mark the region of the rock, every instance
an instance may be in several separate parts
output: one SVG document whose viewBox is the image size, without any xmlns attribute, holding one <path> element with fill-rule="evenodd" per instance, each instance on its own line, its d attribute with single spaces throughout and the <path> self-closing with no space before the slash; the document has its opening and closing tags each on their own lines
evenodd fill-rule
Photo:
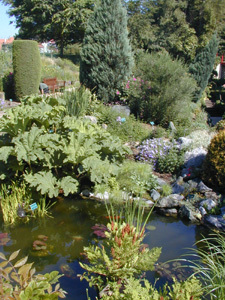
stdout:
<svg viewBox="0 0 225 300">
<path fill-rule="evenodd" d="M 225 230 L 225 221 L 222 215 L 205 215 L 203 219 L 204 224 L 210 227 L 213 227 L 219 230 Z"/>
<path fill-rule="evenodd" d="M 174 133 L 177 131 L 175 126 L 173 122 L 171 120 L 169 123 L 169 128 L 173 134 Z"/>
<path fill-rule="evenodd" d="M 197 191 L 197 188 L 199 181 L 195 180 L 190 180 L 187 182 L 185 182 L 184 187 L 185 189 L 185 193 L 188 194 L 192 193 Z"/>
<path fill-rule="evenodd" d="M 176 194 L 172 194 L 168 196 L 161 199 L 157 202 L 156 207 L 165 208 L 172 208 L 180 206 L 180 201 L 184 199 L 184 196 Z"/>
<path fill-rule="evenodd" d="M 184 186 L 181 185 L 176 182 L 172 185 L 172 193 L 175 194 L 182 194 L 183 193 L 185 189 Z"/>
<path fill-rule="evenodd" d="M 178 140 L 178 141 L 181 145 L 181 149 L 183 149 L 187 148 L 192 144 L 192 140 L 190 138 L 184 137 L 180 137 Z"/>
<path fill-rule="evenodd" d="M 160 187 L 167 184 L 168 183 L 164 180 L 158 177 L 156 179 L 157 183 Z"/>
<path fill-rule="evenodd" d="M 201 181 L 200 181 L 197 187 L 198 192 L 203 193 L 212 191 L 212 189 L 208 187 Z"/>
<path fill-rule="evenodd" d="M 217 206 L 217 204 L 211 199 L 207 199 L 202 201 L 201 200 L 200 205 L 208 211 L 210 211 L 212 208 Z"/>
<path fill-rule="evenodd" d="M 169 216 L 176 217 L 178 213 L 177 209 L 175 208 L 168 209 L 164 208 L 160 208 L 158 211 L 159 213 L 165 216 Z"/>
<path fill-rule="evenodd" d="M 85 197 L 89 197 L 91 194 L 89 190 L 87 189 L 86 189 L 82 191 L 81 194 L 81 195 Z"/>
<path fill-rule="evenodd" d="M 201 206 L 200 205 L 199 210 L 202 216 L 206 215 L 207 213 L 206 209 L 203 207 Z"/>
<path fill-rule="evenodd" d="M 102 195 L 102 193 L 98 193 L 93 197 L 95 197 L 102 200 L 109 200 L 109 194 L 106 190 Z"/>
<path fill-rule="evenodd" d="M 90 116 L 86 115 L 88 116 L 84 116 L 84 118 L 90 120 L 92 123 L 97 124 L 97 118 L 94 116 Z"/>
<path fill-rule="evenodd" d="M 225 207 L 222 207 L 221 210 L 221 214 L 224 219 L 225 216 Z"/>
<path fill-rule="evenodd" d="M 130 108 L 128 106 L 120 105 L 113 105 L 112 107 L 112 111 L 113 110 L 119 113 L 124 114 L 127 116 L 131 115 L 130 114 Z"/>
<path fill-rule="evenodd" d="M 202 147 L 198 147 L 200 148 L 196 148 L 190 151 L 187 151 L 184 156 L 185 163 L 184 164 L 185 168 L 195 167 L 200 167 L 202 164 L 204 160 L 207 153 L 207 151 Z"/>
<path fill-rule="evenodd" d="M 151 198 L 155 201 L 157 201 L 160 197 L 161 196 L 159 192 L 157 192 L 154 188 L 151 192 Z"/>
<path fill-rule="evenodd" d="M 206 198 L 209 198 L 215 201 L 215 202 L 219 202 L 218 201 L 220 197 L 221 196 L 216 193 L 217 192 L 210 191 L 208 191 L 204 193 Z"/>
<path fill-rule="evenodd" d="M 155 203 L 153 201 L 149 200 L 145 200 L 145 203 L 148 207 L 152 207 Z M 143 198 L 143 200 L 144 200 L 144 199 Z"/>
<path fill-rule="evenodd" d="M 192 222 L 195 222 L 201 220 L 202 216 L 199 210 L 196 211 L 195 207 L 189 203 L 181 206 L 179 210 L 179 214 L 181 218 L 187 219 Z"/>
</svg>

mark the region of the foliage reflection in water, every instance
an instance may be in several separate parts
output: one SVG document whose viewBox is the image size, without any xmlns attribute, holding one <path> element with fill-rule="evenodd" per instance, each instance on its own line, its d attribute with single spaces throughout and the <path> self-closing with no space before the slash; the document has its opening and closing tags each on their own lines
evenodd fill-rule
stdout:
<svg viewBox="0 0 225 300">
<path fill-rule="evenodd" d="M 20 256 L 29 255 L 29 262 L 34 262 L 37 272 L 42 273 L 50 272 L 55 270 L 64 275 L 60 280 L 61 287 L 68 292 L 66 299 L 87 300 L 86 291 L 88 284 L 84 281 L 81 282 L 77 275 L 83 273 L 83 269 L 79 266 L 79 261 L 85 260 L 82 254 L 84 246 L 88 246 L 91 243 L 98 243 L 100 238 L 94 235 L 92 227 L 99 223 L 105 225 L 109 222 L 104 204 L 93 200 L 72 199 L 58 202 L 52 209 L 52 218 L 47 217 L 39 220 L 35 219 L 26 224 L 21 223 L 12 228 L 5 228 L 2 222 L 0 230 L 0 251 L 8 255 L 17 249 L 21 249 Z M 159 260 L 159 264 L 168 260 L 175 259 L 188 251 L 184 248 L 193 247 L 194 243 L 201 238 L 202 229 L 193 225 L 183 223 L 182 220 L 160 216 L 153 213 L 148 222 L 146 228 L 146 235 L 144 243 L 148 244 L 150 248 L 157 247 L 162 247 L 162 253 Z M 157 286 L 162 285 L 169 278 L 165 268 L 163 266 L 163 271 L 158 268 L 158 272 L 147 272 L 146 276 L 152 283 L 160 274 L 164 276 L 157 281 Z M 89 290 L 89 296 L 93 299 L 96 294 L 94 289 Z M 164 266 L 172 270 L 171 266 L 166 266 Z"/>
</svg>

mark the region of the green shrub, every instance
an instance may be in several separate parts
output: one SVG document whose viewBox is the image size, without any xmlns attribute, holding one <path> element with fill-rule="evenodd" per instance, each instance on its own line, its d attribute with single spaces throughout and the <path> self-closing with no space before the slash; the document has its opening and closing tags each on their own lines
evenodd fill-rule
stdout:
<svg viewBox="0 0 225 300">
<path fill-rule="evenodd" d="M 216 124 L 216 130 L 218 131 L 225 130 L 225 119 L 224 119 L 220 121 Z"/>
<path fill-rule="evenodd" d="M 220 130 L 216 136 L 214 136 L 208 148 L 208 152 L 203 166 L 203 179 L 211 186 L 220 191 L 224 193 L 225 191 L 225 130 Z"/>
<path fill-rule="evenodd" d="M 164 156 L 159 156 L 157 161 L 156 170 L 161 173 L 173 173 L 171 174 L 177 173 L 180 169 L 184 162 L 183 153 L 179 148 L 174 147 L 169 150 L 169 152 Z"/>
<path fill-rule="evenodd" d="M 156 124 L 160 124 L 164 126 L 168 126 L 169 122 L 173 121 L 175 125 L 179 124 L 181 122 L 185 124 L 190 123 L 191 115 L 190 105 L 192 100 L 192 94 L 196 87 L 196 83 L 187 72 L 187 68 L 180 60 L 172 60 L 168 53 L 164 52 L 159 53 L 147 54 L 141 54 L 137 59 L 136 64 L 135 77 L 132 78 L 127 86 L 128 102 L 131 108 L 131 111 L 139 117 L 148 122 L 154 121 Z"/>
<path fill-rule="evenodd" d="M 13 252 L 10 256 L 8 260 L 3 253 L 0 253 L 0 258 L 2 261 L 0 265 L 0 293 L 1 299 L 20 299 L 27 300 L 31 299 L 36 300 L 43 299 L 56 300 L 60 297 L 61 298 L 65 298 L 66 292 L 59 286 L 58 279 L 63 276 L 58 274 L 57 270 L 50 273 L 42 274 L 35 274 L 36 270 L 33 266 L 33 263 L 26 263 L 29 257 L 25 257 L 20 259 L 14 263 L 12 261 L 16 259 L 18 255 L 20 250 Z"/>
<path fill-rule="evenodd" d="M 19 99 L 27 95 L 36 94 L 38 93 L 41 76 L 41 71 L 40 54 L 37 42 L 29 40 L 15 40 L 13 43 L 13 66 L 15 86 L 15 90 L 16 98 Z"/>
<path fill-rule="evenodd" d="M 156 182 L 156 178 L 153 174 L 152 172 L 152 168 L 149 164 L 136 162 L 127 160 L 123 164 L 120 169 L 117 178 L 118 184 L 119 182 L 120 189 L 124 190 L 128 192 L 132 192 L 135 195 L 139 195 L 151 190 L 157 186 Z"/>
<path fill-rule="evenodd" d="M 112 106 L 107 106 L 102 103 L 98 102 L 92 101 L 91 106 L 87 111 L 88 113 L 97 117 L 98 123 L 99 125 L 106 124 L 107 126 L 107 131 L 113 135 L 119 137 L 122 141 L 126 142 L 131 141 L 141 141 L 147 138 L 152 133 L 152 129 L 147 127 L 141 122 L 135 119 L 134 115 L 127 116 L 126 114 L 120 113 L 112 108 Z M 124 122 L 119 121 L 123 118 L 125 118 Z"/>
<path fill-rule="evenodd" d="M 76 117 L 83 116 L 85 115 L 92 98 L 92 95 L 90 91 L 83 86 L 80 86 L 80 87 L 68 92 L 65 92 L 62 96 L 66 103 L 66 113 L 70 116 L 74 116 Z"/>
</svg>

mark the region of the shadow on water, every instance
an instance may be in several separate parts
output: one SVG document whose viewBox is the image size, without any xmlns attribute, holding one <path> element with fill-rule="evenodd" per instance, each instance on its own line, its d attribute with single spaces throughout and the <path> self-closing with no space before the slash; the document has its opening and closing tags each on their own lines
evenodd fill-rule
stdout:
<svg viewBox="0 0 225 300">
<path fill-rule="evenodd" d="M 42 273 L 50 272 L 56 270 L 65 275 L 60 279 L 61 287 L 68 292 L 66 300 L 87 300 L 86 291 L 88 284 L 84 281 L 81 282 L 77 275 L 83 272 L 79 265 L 79 261 L 83 259 L 82 253 L 84 246 L 88 246 L 91 243 L 98 243 L 98 238 L 94 236 L 92 228 L 95 224 L 102 224 L 106 225 L 108 221 L 107 214 L 104 204 L 93 200 L 87 200 L 78 199 L 74 200 L 66 200 L 56 203 L 52 210 L 52 216 L 41 219 L 34 219 L 25 224 L 22 223 L 12 228 L 4 228 L 3 224 L 1 225 L 0 232 L 8 232 L 10 240 L 6 245 L 0 246 L 0 251 L 8 255 L 16 250 L 21 249 L 21 257 L 29 255 L 29 262 L 33 262 L 37 272 Z M 146 236 L 143 242 L 149 245 L 149 248 L 158 247 L 162 247 L 162 253 L 159 260 L 159 263 L 175 259 L 188 252 L 185 248 L 195 247 L 194 245 L 202 236 L 206 234 L 203 229 L 192 224 L 182 222 L 181 220 L 175 218 L 163 217 L 153 213 L 146 226 Z M 147 272 L 146 276 L 153 284 L 156 277 L 160 277 L 160 272 Z M 164 272 L 158 281 L 157 286 L 161 285 L 168 279 Z M 93 300 L 96 294 L 94 289 L 89 289 L 89 295 Z M 39 245 L 40 240 L 43 244 Z M 44 249 L 38 249 L 39 246 Z"/>
</svg>

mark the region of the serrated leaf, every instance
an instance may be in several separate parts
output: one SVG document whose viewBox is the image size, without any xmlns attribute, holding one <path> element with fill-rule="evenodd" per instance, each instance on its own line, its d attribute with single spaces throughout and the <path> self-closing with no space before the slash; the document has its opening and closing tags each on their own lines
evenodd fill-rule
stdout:
<svg viewBox="0 0 225 300">
<path fill-rule="evenodd" d="M 20 251 L 21 250 L 18 250 L 14 252 L 10 255 L 9 260 L 10 261 L 14 260 L 18 255 Z"/>
<path fill-rule="evenodd" d="M 13 151 L 13 147 L 11 146 L 4 146 L 0 148 L 0 160 L 5 161 L 3 162 L 7 163 L 8 158 L 12 152 Z"/>
<path fill-rule="evenodd" d="M 78 191 L 78 187 L 79 185 L 78 181 L 70 176 L 66 176 L 61 179 L 60 184 L 61 189 L 63 189 L 65 197 L 66 196 L 68 196 L 68 194 L 72 193 L 76 193 Z"/>
<path fill-rule="evenodd" d="M 5 255 L 1 252 L 0 253 L 0 257 L 2 260 L 6 260 L 6 259 Z"/>
<path fill-rule="evenodd" d="M 27 256 L 23 258 L 19 260 L 19 261 L 15 263 L 14 267 L 17 268 L 22 266 L 27 262 L 28 256 Z"/>
<path fill-rule="evenodd" d="M 56 179 L 50 171 L 48 172 L 41 171 L 33 175 L 32 174 L 28 174 L 24 175 L 25 180 L 29 183 L 31 187 L 34 187 L 38 190 L 36 191 L 40 191 L 42 195 L 47 194 L 50 198 L 57 197 L 59 192 L 59 188 L 57 184 L 57 180 Z"/>
</svg>

